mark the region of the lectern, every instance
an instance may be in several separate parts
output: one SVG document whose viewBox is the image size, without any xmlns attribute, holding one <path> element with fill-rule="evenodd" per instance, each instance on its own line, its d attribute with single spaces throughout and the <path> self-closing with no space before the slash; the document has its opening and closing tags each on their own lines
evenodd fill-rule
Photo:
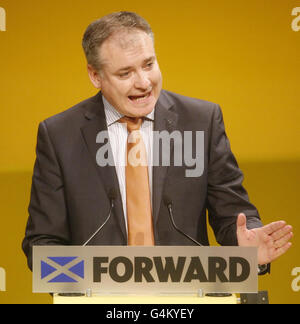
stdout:
<svg viewBox="0 0 300 324">
<path fill-rule="evenodd" d="M 54 293 L 54 303 L 63 303 L 142 304 L 187 304 L 227 302 L 232 303 L 236 302 L 234 293 L 257 293 L 258 288 L 257 269 L 257 249 L 245 247 L 214 247 L 180 246 L 133 247 L 127 246 L 34 246 L 33 251 L 33 292 L 42 293 Z"/>
</svg>

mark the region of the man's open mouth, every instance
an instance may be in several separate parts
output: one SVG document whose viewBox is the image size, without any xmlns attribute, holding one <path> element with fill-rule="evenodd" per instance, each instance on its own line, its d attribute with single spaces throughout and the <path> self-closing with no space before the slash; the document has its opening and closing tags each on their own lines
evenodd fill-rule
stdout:
<svg viewBox="0 0 300 324">
<path fill-rule="evenodd" d="M 138 102 L 148 98 L 151 94 L 151 92 L 148 93 L 143 95 L 135 96 L 130 96 L 128 97 L 131 101 Z"/>
</svg>

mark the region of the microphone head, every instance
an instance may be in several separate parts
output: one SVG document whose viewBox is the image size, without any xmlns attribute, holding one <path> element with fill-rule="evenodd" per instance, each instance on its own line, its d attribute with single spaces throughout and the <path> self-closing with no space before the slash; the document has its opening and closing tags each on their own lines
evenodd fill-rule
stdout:
<svg viewBox="0 0 300 324">
<path fill-rule="evenodd" d="M 163 198 L 164 203 L 167 207 L 171 205 L 172 205 L 172 201 L 170 197 L 168 195 L 164 195 Z"/>
</svg>

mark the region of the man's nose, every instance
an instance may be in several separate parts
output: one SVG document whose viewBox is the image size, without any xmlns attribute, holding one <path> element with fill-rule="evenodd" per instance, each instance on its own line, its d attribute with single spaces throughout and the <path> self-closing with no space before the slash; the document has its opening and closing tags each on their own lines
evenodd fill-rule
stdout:
<svg viewBox="0 0 300 324">
<path fill-rule="evenodd" d="M 145 90 L 149 89 L 151 85 L 151 81 L 149 79 L 147 74 L 145 73 L 137 73 L 135 79 L 135 86 L 136 88 Z"/>
</svg>

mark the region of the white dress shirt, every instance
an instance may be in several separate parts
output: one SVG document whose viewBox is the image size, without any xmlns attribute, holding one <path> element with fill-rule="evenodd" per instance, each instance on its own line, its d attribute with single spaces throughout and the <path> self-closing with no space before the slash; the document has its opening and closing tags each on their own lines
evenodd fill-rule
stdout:
<svg viewBox="0 0 300 324">
<path fill-rule="evenodd" d="M 125 174 L 126 156 L 126 152 L 128 133 L 126 125 L 118 122 L 124 116 L 120 113 L 102 96 L 108 130 L 109 139 L 112 150 L 120 191 L 122 200 L 126 227 L 127 230 L 127 219 L 126 196 L 126 183 Z M 154 110 L 146 116 L 141 126 L 140 131 L 144 141 L 147 154 L 148 162 L 149 186 L 150 186 L 151 202 L 152 204 L 152 175 L 153 153 L 153 137 L 154 115 Z"/>
</svg>

